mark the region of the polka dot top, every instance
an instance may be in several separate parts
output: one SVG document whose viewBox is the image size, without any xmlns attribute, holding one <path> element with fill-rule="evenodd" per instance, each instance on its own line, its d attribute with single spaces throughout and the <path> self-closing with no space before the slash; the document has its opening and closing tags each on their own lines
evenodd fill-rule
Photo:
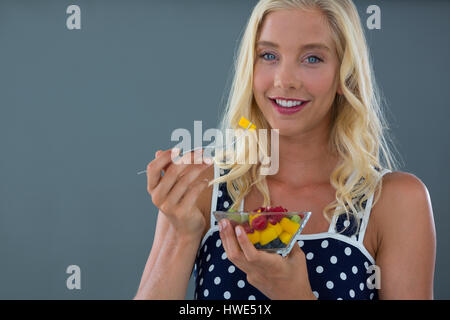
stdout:
<svg viewBox="0 0 450 320">
<path fill-rule="evenodd" d="M 358 211 L 357 215 L 360 220 L 359 226 L 352 214 L 348 220 L 346 214 L 334 217 L 330 225 L 328 232 L 298 236 L 297 242 L 305 254 L 309 281 L 314 294 L 319 300 L 344 300 L 348 299 L 371 300 L 378 299 L 375 279 L 376 269 L 374 259 L 363 245 L 363 241 L 371 210 L 374 194 L 362 203 L 362 208 L 355 206 Z M 194 298 L 200 300 L 221 300 L 225 299 L 238 300 L 268 300 L 269 298 L 247 282 L 245 273 L 228 260 L 220 239 L 217 222 L 212 213 L 216 211 L 226 211 L 232 205 L 232 201 L 227 192 L 226 184 L 214 185 L 211 209 L 211 226 L 201 242 L 196 258 L 193 271 L 195 282 Z M 223 170 L 215 167 L 215 176 L 226 174 Z M 381 176 L 390 171 L 386 169 L 381 172 Z"/>
</svg>

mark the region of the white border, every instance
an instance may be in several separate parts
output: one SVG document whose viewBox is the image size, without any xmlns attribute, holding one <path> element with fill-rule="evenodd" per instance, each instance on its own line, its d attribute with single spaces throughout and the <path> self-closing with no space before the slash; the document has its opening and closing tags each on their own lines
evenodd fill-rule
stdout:
<svg viewBox="0 0 450 320">
<path fill-rule="evenodd" d="M 327 232 L 323 232 L 325 233 L 309 234 L 304 235 L 300 234 L 297 238 L 298 241 L 305 240 L 315 240 L 320 239 L 331 238 L 342 241 L 355 247 L 359 249 L 366 257 L 373 264 L 375 264 L 375 260 L 365 247 L 364 247 L 362 243 L 359 243 L 359 242 L 341 234 Z"/>
<path fill-rule="evenodd" d="M 297 242 L 303 240 L 314 240 L 318 239 L 331 238 L 342 241 L 359 249 L 368 260 L 373 264 L 375 264 L 375 260 L 365 247 L 363 244 L 366 226 L 370 215 L 373 198 L 373 193 L 367 201 L 361 227 L 359 231 L 358 240 L 355 240 L 349 237 L 333 232 L 335 228 L 335 224 L 338 218 L 336 214 L 334 215 L 327 232 L 312 234 L 301 234 L 297 236 Z M 215 183 L 213 187 L 213 192 L 211 201 L 210 224 L 210 228 L 201 240 L 199 251 L 208 238 L 216 231 L 218 231 L 218 226 L 214 224 L 216 220 L 213 214 L 217 207 L 218 183 Z M 219 175 L 219 166 L 214 166 L 214 178 L 216 179 Z M 385 168 L 380 176 L 383 177 L 387 173 L 392 172 Z M 242 199 L 240 207 L 240 211 L 244 211 L 244 199 Z M 361 234 L 361 228 L 364 227 L 364 228 Z"/>
<path fill-rule="evenodd" d="M 315 240 L 322 239 L 331 238 L 342 241 L 359 249 L 368 260 L 373 264 L 375 264 L 375 260 L 365 247 L 362 244 L 355 240 L 353 240 L 347 236 L 335 233 L 324 232 L 324 233 L 313 234 L 301 235 L 303 234 L 298 235 L 296 239 L 297 243 L 303 240 Z M 217 225 L 210 228 L 205 235 L 202 240 L 200 244 L 199 251 L 209 237 L 215 232 L 219 230 Z"/>
<path fill-rule="evenodd" d="M 219 185 L 218 183 L 214 183 L 213 186 L 213 190 L 211 202 L 210 221 L 210 228 L 214 227 L 215 225 L 216 220 L 213 214 L 214 211 L 216 211 L 217 205 L 217 198 Z M 216 178 L 219 177 L 219 167 L 216 165 L 214 165 L 214 179 L 218 179 Z"/>
</svg>

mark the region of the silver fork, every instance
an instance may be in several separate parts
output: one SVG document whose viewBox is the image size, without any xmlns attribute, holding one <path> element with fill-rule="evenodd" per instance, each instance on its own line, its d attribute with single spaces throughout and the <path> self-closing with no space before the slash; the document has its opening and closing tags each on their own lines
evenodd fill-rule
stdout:
<svg viewBox="0 0 450 320">
<path fill-rule="evenodd" d="M 184 152 L 181 156 L 181 157 L 190 152 L 203 149 L 208 149 L 212 148 L 213 149 L 219 148 L 223 148 L 224 146 L 218 146 L 220 147 L 212 146 L 205 146 L 207 147 L 200 146 L 202 147 L 197 147 Z M 253 123 L 251 121 L 248 126 L 240 136 L 228 145 L 225 146 L 226 147 L 230 147 L 232 146 L 243 137 L 248 130 L 249 130 Z M 142 171 L 137 172 L 137 175 L 139 175 L 147 172 L 144 170 Z"/>
</svg>

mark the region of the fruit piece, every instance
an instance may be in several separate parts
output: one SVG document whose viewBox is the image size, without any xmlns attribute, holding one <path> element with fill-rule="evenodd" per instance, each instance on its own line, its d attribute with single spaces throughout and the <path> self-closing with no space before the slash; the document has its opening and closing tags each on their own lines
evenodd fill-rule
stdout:
<svg viewBox="0 0 450 320">
<path fill-rule="evenodd" d="M 247 233 L 247 237 L 248 237 L 252 244 L 255 244 L 259 242 L 260 240 L 260 233 L 262 232 L 255 230 L 254 229 L 253 233 Z"/>
<path fill-rule="evenodd" d="M 301 219 L 299 215 L 293 215 L 290 217 L 291 221 L 293 221 L 300 224 Z"/>
<path fill-rule="evenodd" d="M 227 212 L 237 212 L 237 210 L 235 209 L 230 208 Z"/>
<path fill-rule="evenodd" d="M 242 116 L 238 123 L 240 127 L 244 128 L 242 129 L 256 130 L 256 126 L 251 122 L 244 117 Z"/>
<path fill-rule="evenodd" d="M 269 215 L 268 219 L 270 223 L 274 225 L 279 222 L 281 221 L 281 219 L 285 216 L 282 214 L 273 214 Z"/>
<path fill-rule="evenodd" d="M 286 247 L 286 243 L 285 245 L 279 238 L 275 238 L 277 239 L 274 239 L 271 243 L 274 249 L 275 248 L 282 248 Z"/>
<path fill-rule="evenodd" d="M 289 219 L 285 217 L 280 221 L 281 227 L 282 225 L 283 230 L 291 234 L 292 235 L 298 230 L 300 226 L 299 223 L 292 221 Z"/>
<path fill-rule="evenodd" d="M 251 226 L 253 219 L 254 219 L 262 215 L 260 214 L 250 214 L 249 217 L 249 223 Z"/>
<path fill-rule="evenodd" d="M 288 212 L 288 210 L 280 206 L 276 207 L 273 207 L 270 206 L 266 207 L 260 207 L 252 211 L 255 212 L 259 212 L 257 213 L 264 212 Z"/>
<path fill-rule="evenodd" d="M 261 247 L 264 249 L 278 249 L 286 247 L 286 243 L 285 245 L 279 238 L 275 238 L 275 239 Z"/>
<path fill-rule="evenodd" d="M 246 214 L 241 214 L 241 221 L 242 223 L 250 221 L 249 220 L 249 216 Z"/>
<path fill-rule="evenodd" d="M 278 237 L 283 231 L 283 230 L 282 226 L 278 223 L 274 224 L 276 225 L 270 224 L 269 223 L 268 227 L 274 228 L 277 234 Z"/>
<path fill-rule="evenodd" d="M 284 208 L 280 206 L 276 207 L 274 207 L 270 208 L 270 212 L 287 212 L 287 209 Z"/>
<path fill-rule="evenodd" d="M 272 244 L 272 242 L 270 242 L 262 246 L 262 249 L 272 249 L 274 248 Z"/>
<path fill-rule="evenodd" d="M 263 246 L 278 237 L 278 236 L 275 229 L 271 227 L 269 227 L 260 232 L 260 242 L 262 246 Z"/>
<path fill-rule="evenodd" d="M 250 226 L 248 221 L 247 221 L 243 223 L 242 226 L 247 234 L 252 233 L 255 231 L 251 226 Z"/>
<path fill-rule="evenodd" d="M 287 245 L 291 239 L 292 238 L 292 234 L 289 233 L 285 231 L 284 231 L 280 234 L 279 238 L 281 241 L 282 242 Z"/>
<path fill-rule="evenodd" d="M 259 215 L 259 216 L 253 219 L 252 218 L 251 224 L 250 224 L 253 229 L 261 231 L 265 229 L 267 226 L 267 217 L 264 215 Z"/>
<path fill-rule="evenodd" d="M 234 213 L 236 214 L 230 214 L 229 213 L 228 218 L 230 221 L 234 221 L 238 223 L 239 225 L 242 221 L 241 220 L 241 215 L 238 213 Z"/>
</svg>

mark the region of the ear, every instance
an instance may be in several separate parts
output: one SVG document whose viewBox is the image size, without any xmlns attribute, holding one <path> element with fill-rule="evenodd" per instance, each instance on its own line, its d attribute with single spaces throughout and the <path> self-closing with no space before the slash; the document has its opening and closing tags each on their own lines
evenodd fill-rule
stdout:
<svg viewBox="0 0 450 320">
<path fill-rule="evenodd" d="M 342 88 L 340 83 L 339 83 L 337 88 L 337 92 L 339 95 L 343 95 L 343 93 Z"/>
</svg>

